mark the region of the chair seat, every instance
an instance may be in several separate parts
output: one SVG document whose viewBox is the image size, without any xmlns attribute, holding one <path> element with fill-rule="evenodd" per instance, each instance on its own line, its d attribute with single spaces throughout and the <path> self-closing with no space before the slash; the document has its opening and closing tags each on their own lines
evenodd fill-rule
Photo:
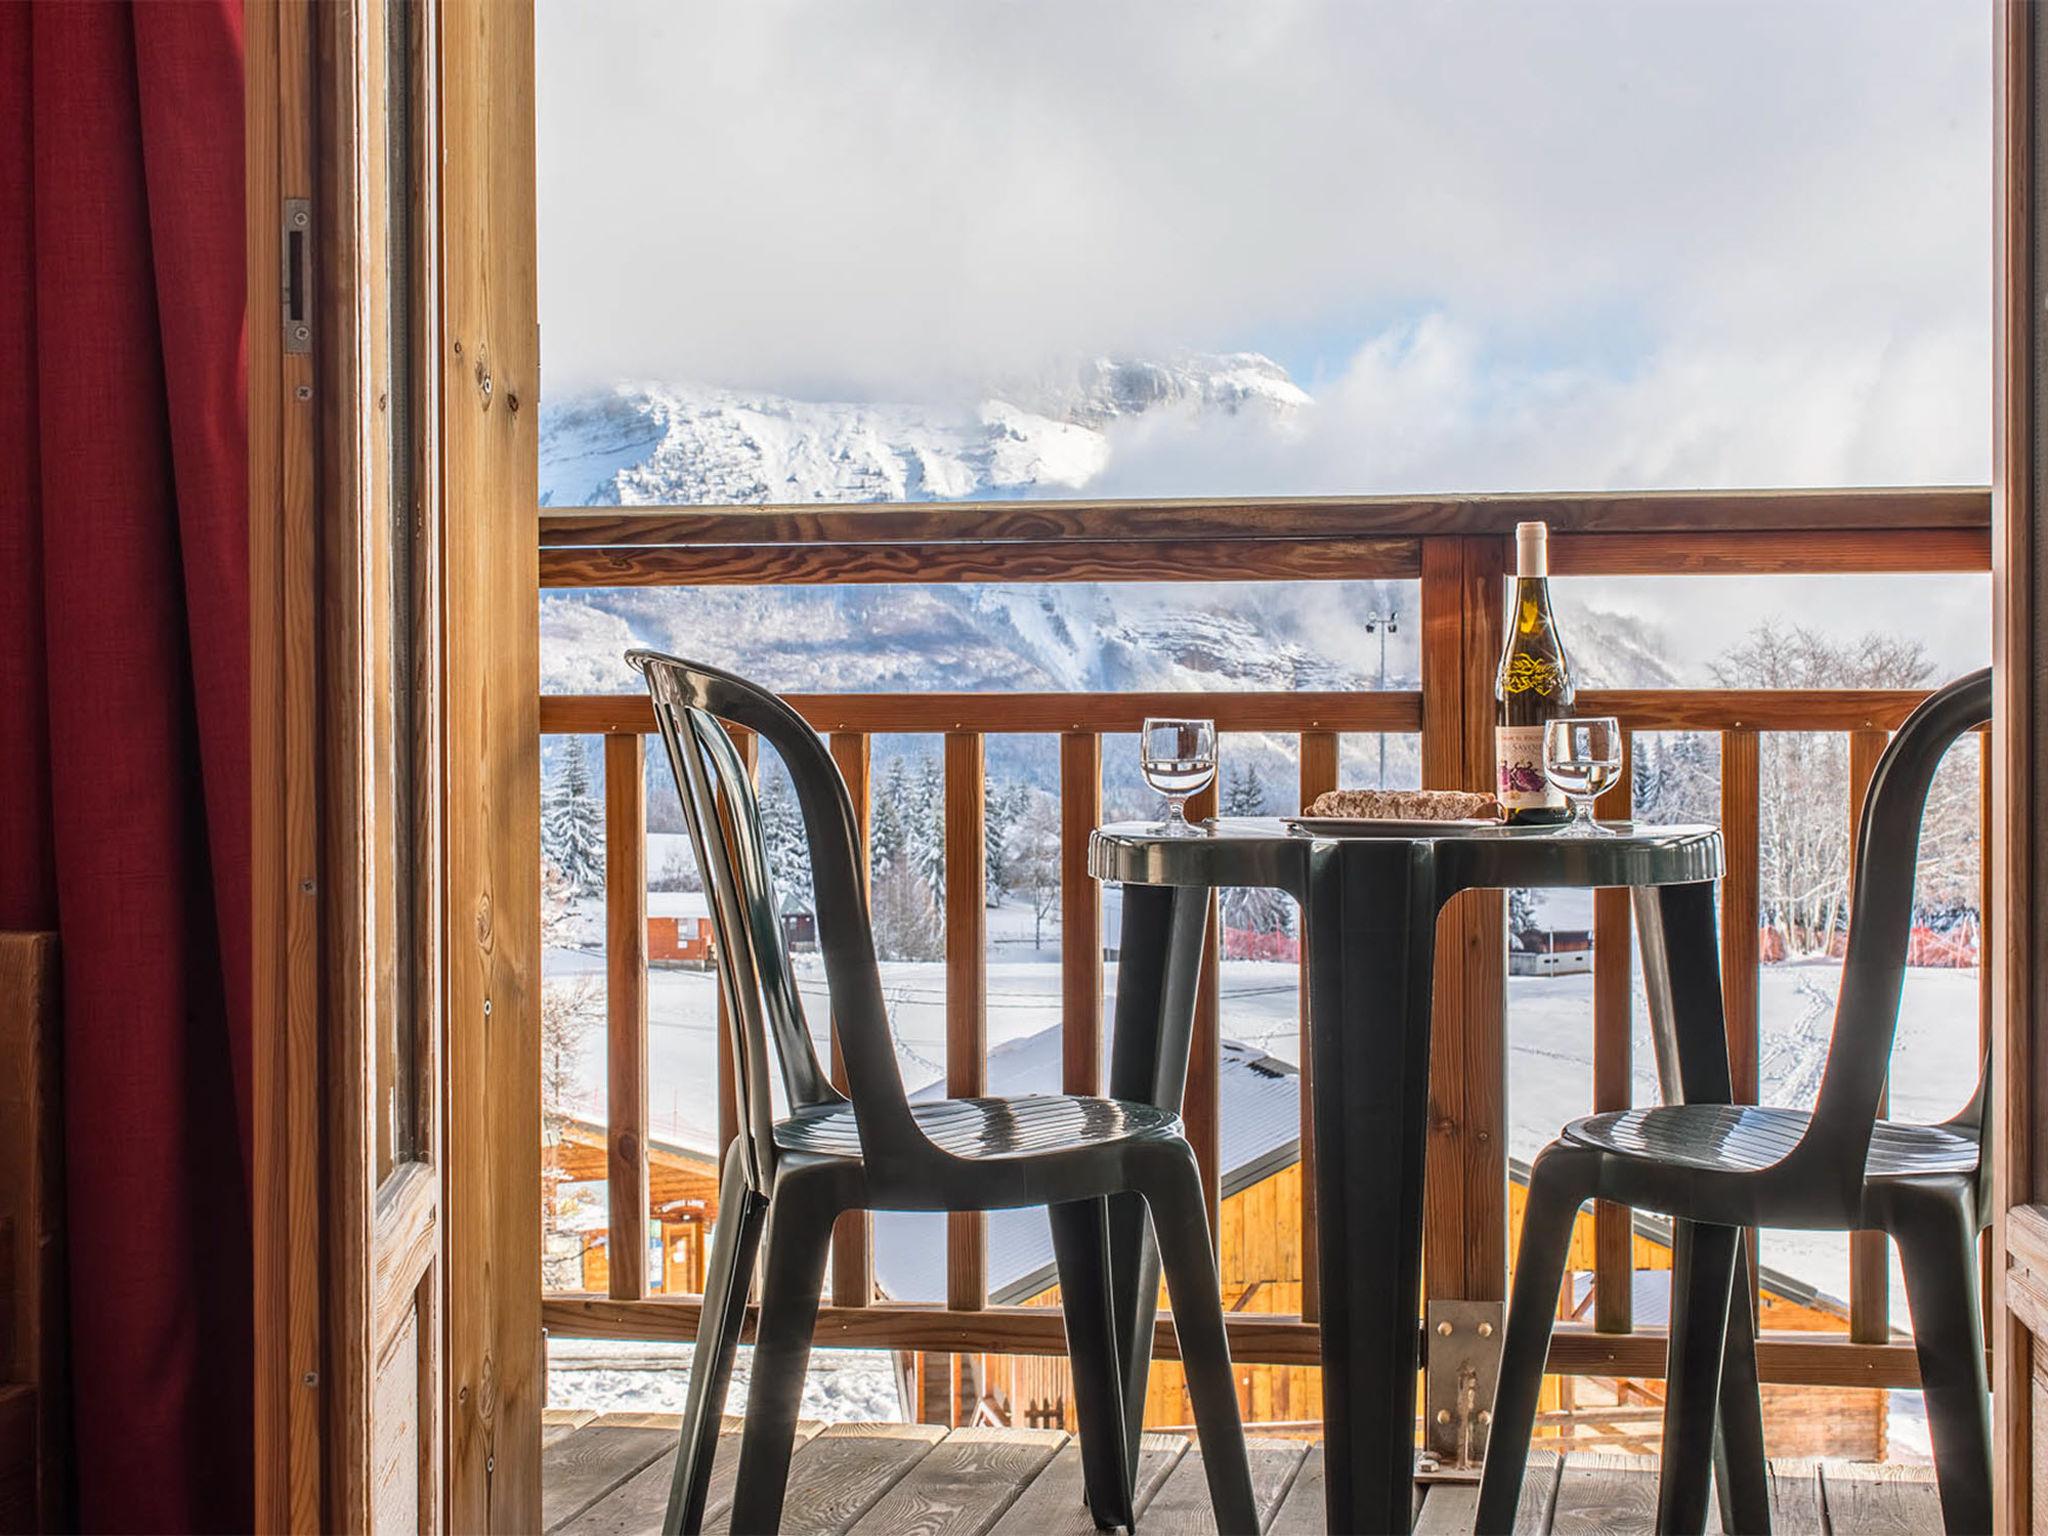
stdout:
<svg viewBox="0 0 2048 1536">
<path fill-rule="evenodd" d="M 911 1112 L 921 1131 L 944 1152 L 965 1159 L 1016 1159 L 1038 1157 L 1136 1140 L 1169 1140 L 1181 1135 L 1179 1115 L 1152 1105 L 1104 1098 L 1060 1095 L 944 1099 L 912 1103 Z M 774 1135 L 779 1148 L 822 1156 L 858 1159 L 862 1154 L 853 1105 L 839 1104 L 805 1112 L 777 1123 Z"/>
<path fill-rule="evenodd" d="M 1752 1173 L 1783 1160 L 1806 1132 L 1811 1116 L 1805 1111 L 1740 1105 L 1682 1105 L 1645 1108 L 1597 1115 L 1572 1122 L 1563 1131 L 1564 1141 L 1618 1157 L 1671 1166 L 1726 1173 Z M 1946 1126 L 1876 1121 L 1865 1170 L 1866 1180 L 1971 1172 L 1977 1167 L 1979 1152 L 1976 1140 Z"/>
</svg>

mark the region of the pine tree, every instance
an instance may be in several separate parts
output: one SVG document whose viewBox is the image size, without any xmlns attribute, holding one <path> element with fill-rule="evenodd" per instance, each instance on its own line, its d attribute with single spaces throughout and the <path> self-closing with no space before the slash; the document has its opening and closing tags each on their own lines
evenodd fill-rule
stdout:
<svg viewBox="0 0 2048 1536">
<path fill-rule="evenodd" d="M 814 882 L 800 809 L 788 788 L 779 777 L 765 783 L 759 797 L 763 843 L 769 869 L 780 894 L 806 912 L 814 908 Z"/>
<path fill-rule="evenodd" d="M 905 760 L 899 756 L 892 763 L 880 792 L 870 804 L 869 857 L 871 880 L 877 882 L 902 859 L 904 852 L 904 810 L 908 803 L 909 787 Z"/>
<path fill-rule="evenodd" d="M 938 762 L 931 757 L 921 762 L 918 776 L 907 805 L 905 848 L 909 865 L 921 878 L 934 904 L 942 907 L 945 895 L 944 780 Z"/>
<path fill-rule="evenodd" d="M 556 866 L 573 894 L 592 895 L 601 893 L 604 885 L 605 851 L 602 815 L 593 793 L 582 737 L 571 737 L 566 747 L 566 760 L 554 786 L 544 799 L 542 815 L 542 840 L 544 856 Z"/>
<path fill-rule="evenodd" d="M 1228 778 L 1223 798 L 1222 813 L 1227 816 L 1240 817 L 1255 817 L 1266 815 L 1266 788 L 1255 764 L 1232 770 Z"/>
</svg>

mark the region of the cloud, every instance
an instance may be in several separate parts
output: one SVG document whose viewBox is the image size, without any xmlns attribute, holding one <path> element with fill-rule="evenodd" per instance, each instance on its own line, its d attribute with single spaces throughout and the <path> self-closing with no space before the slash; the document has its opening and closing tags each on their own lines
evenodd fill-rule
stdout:
<svg viewBox="0 0 2048 1536">
<path fill-rule="evenodd" d="M 1943 1 L 1804 3 L 1363 4 L 1347 0 L 1140 3 L 675 5 L 669 0 L 541 1 L 539 114 L 543 323 L 548 372 L 559 383 L 651 375 L 859 399 L 945 394 L 1061 356 L 1263 346 L 1268 338 L 1346 338 L 1334 355 L 1402 320 L 1445 314 L 1493 360 L 1534 359 L 1514 379 L 1580 366 L 1710 367 L 1826 321 L 1912 354 L 1960 325 L 1988 337 L 1991 48 L 1987 8 Z"/>
</svg>

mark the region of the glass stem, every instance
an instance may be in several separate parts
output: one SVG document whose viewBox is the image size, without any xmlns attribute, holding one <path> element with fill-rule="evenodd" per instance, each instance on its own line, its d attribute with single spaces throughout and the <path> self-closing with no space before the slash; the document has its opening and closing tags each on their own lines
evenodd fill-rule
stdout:
<svg viewBox="0 0 2048 1536">
<path fill-rule="evenodd" d="M 1168 812 L 1166 830 L 1170 833 L 1179 833 L 1191 830 L 1185 817 L 1183 807 L 1183 796 L 1168 794 Z"/>
</svg>

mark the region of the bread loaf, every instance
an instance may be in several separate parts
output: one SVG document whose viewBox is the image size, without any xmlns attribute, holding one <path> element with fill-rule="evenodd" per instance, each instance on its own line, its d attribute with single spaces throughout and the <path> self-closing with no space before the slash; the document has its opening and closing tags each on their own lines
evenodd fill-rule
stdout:
<svg viewBox="0 0 2048 1536">
<path fill-rule="evenodd" d="M 1469 792 L 1430 790 L 1335 789 L 1320 794 L 1305 813 L 1311 817 L 1433 821 L 1437 820 L 1500 819 L 1500 804 L 1493 796 Z"/>
</svg>

